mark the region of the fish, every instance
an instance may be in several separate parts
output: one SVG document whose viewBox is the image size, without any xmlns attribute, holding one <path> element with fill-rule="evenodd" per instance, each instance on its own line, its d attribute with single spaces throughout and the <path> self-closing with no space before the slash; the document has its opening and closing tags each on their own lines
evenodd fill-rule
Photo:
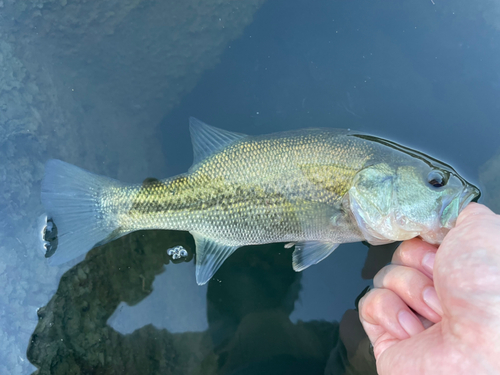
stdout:
<svg viewBox="0 0 500 375">
<path fill-rule="evenodd" d="M 196 249 L 196 280 L 199 285 L 207 283 L 227 258 L 241 246 L 284 242 L 288 248 L 294 246 L 292 265 L 295 271 L 301 271 L 326 258 L 342 243 L 365 241 L 373 245 L 378 245 L 420 237 L 427 242 L 438 245 L 455 224 L 458 214 L 470 202 L 479 198 L 480 190 L 462 177 L 450 166 L 418 151 L 372 135 L 345 129 L 313 128 L 255 136 L 232 132 L 214 127 L 192 117 L 189 122 L 195 160 L 188 172 L 163 180 L 149 178 L 140 183 L 126 183 L 92 173 L 63 161 L 54 159 L 47 161 L 41 187 L 41 200 L 48 216 L 57 228 L 57 248 L 49 258 L 49 264 L 62 264 L 78 257 L 93 248 L 137 230 L 157 229 L 189 231 L 194 238 Z"/>
</svg>

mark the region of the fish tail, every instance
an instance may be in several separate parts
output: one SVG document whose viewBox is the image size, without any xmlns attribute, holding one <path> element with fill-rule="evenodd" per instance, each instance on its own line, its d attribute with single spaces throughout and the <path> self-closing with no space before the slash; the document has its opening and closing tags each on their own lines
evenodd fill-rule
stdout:
<svg viewBox="0 0 500 375">
<path fill-rule="evenodd" d="M 45 168 L 45 175 L 42 181 L 41 192 L 41 199 L 48 218 L 51 219 L 57 229 L 57 247 L 51 256 L 48 251 L 44 256 L 49 257 L 49 263 L 55 265 L 67 262 L 85 253 L 98 244 L 104 243 L 112 237 L 117 238 L 112 233 L 118 229 L 114 221 L 102 209 L 100 196 L 105 187 L 122 184 L 118 181 L 102 176 L 97 175 L 65 162 L 54 159 L 47 162 Z"/>
</svg>

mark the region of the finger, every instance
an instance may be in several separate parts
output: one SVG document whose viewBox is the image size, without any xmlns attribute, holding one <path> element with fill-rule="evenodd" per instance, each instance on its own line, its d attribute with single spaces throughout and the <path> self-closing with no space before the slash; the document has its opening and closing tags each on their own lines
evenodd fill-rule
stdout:
<svg viewBox="0 0 500 375">
<path fill-rule="evenodd" d="M 468 204 L 458 216 L 456 225 L 458 226 L 465 222 L 471 222 L 476 220 L 478 216 L 481 217 L 485 217 L 489 219 L 493 218 L 498 216 L 486 206 L 475 202 L 472 202 Z"/>
<path fill-rule="evenodd" d="M 359 308 L 360 320 L 368 336 L 374 347 L 374 351 L 376 358 L 381 354 L 389 347 L 403 340 L 422 332 L 425 329 L 420 321 L 401 298 L 393 292 L 387 289 L 373 289 L 360 300 Z"/>
<path fill-rule="evenodd" d="M 418 238 L 414 238 L 403 242 L 397 249 L 393 255 L 392 262 L 394 264 L 401 265 L 414 268 L 428 276 L 432 279 L 433 275 L 433 269 L 435 256 L 437 249 L 434 245 L 429 244 Z"/>
<path fill-rule="evenodd" d="M 433 281 L 427 276 L 418 270 L 410 267 L 395 265 L 390 265 L 383 268 L 375 277 L 373 282 L 376 288 L 385 288 L 391 290 L 396 294 L 409 306 L 417 313 L 434 323 L 440 322 L 443 313 L 440 301 L 434 288 Z"/>
<path fill-rule="evenodd" d="M 496 320 L 498 316 L 498 297 L 500 293 L 500 244 L 499 240 L 500 226 L 500 215 L 495 214 L 485 206 L 477 203 L 471 203 L 460 214 L 455 228 L 452 228 L 443 241 L 437 254 L 436 260 L 435 277 L 436 287 L 443 301 L 443 305 L 452 308 L 455 315 L 457 310 L 463 311 L 463 316 L 469 316 L 476 321 L 482 321 L 483 325 L 487 320 L 485 315 L 488 314 Z M 482 316 L 481 320 L 478 320 L 477 316 Z"/>
</svg>

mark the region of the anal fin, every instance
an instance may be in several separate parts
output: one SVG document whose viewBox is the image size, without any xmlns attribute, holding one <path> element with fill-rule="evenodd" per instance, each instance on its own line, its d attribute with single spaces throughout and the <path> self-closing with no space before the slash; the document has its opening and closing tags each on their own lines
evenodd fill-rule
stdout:
<svg viewBox="0 0 500 375">
<path fill-rule="evenodd" d="M 295 249 L 292 255 L 293 265 L 293 269 L 298 272 L 302 271 L 310 266 L 318 263 L 324 259 L 332 253 L 339 245 L 338 243 L 325 242 L 317 241 L 308 241 L 306 242 L 300 242 L 295 245 Z"/>
<path fill-rule="evenodd" d="M 208 282 L 224 262 L 239 246 L 229 246 L 218 243 L 206 238 L 202 235 L 195 232 L 191 232 L 194 238 L 196 246 L 196 280 L 198 285 L 203 285 Z"/>
</svg>

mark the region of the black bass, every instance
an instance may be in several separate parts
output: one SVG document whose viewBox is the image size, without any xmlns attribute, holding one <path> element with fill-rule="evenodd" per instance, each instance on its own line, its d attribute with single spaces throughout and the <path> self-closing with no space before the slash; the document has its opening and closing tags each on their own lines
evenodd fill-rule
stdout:
<svg viewBox="0 0 500 375">
<path fill-rule="evenodd" d="M 48 160 L 42 186 L 42 204 L 58 229 L 58 248 L 50 259 L 51 264 L 64 263 L 83 254 L 92 248 L 136 230 L 163 229 L 190 231 L 196 242 L 196 279 L 199 285 L 205 284 L 229 256 L 240 246 L 280 242 L 296 246 L 293 255 L 293 269 L 300 271 L 324 259 L 341 243 L 364 241 L 378 245 L 420 236 L 427 242 L 438 244 L 453 226 L 459 213 L 470 201 L 479 197 L 479 190 L 463 178 L 451 167 L 419 152 L 380 138 L 347 130 L 331 129 L 309 129 L 258 136 L 250 136 L 217 129 L 191 117 L 190 129 L 194 151 L 194 164 L 187 173 L 163 180 L 148 178 L 141 184 L 128 184 L 94 174 L 58 160 Z"/>
</svg>

